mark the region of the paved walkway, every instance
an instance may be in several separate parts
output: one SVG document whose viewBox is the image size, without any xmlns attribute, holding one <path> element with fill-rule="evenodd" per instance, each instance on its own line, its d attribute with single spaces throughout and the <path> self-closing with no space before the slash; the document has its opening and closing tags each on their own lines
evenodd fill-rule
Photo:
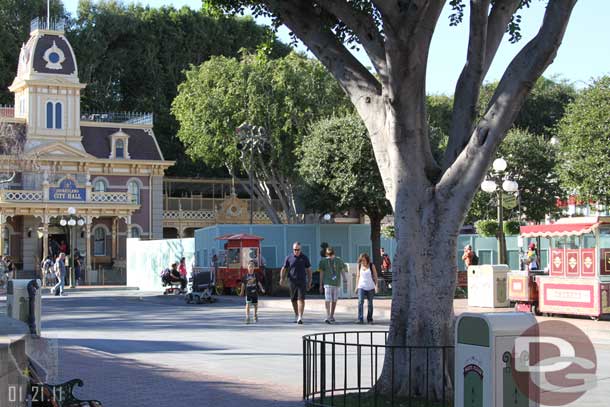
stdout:
<svg viewBox="0 0 610 407">
<path fill-rule="evenodd" d="M 371 328 L 355 324 L 357 300 L 340 300 L 337 317 L 339 324 L 331 326 L 324 324 L 324 300 L 311 298 L 307 300 L 305 325 L 293 325 L 290 301 L 280 298 L 265 298 L 261 304 L 259 324 L 247 325 L 243 323 L 243 298 L 223 297 L 216 304 L 188 305 L 181 298 L 134 291 L 111 292 L 75 292 L 65 297 L 43 296 L 43 334 L 49 344 L 57 343 L 57 352 L 46 352 L 56 358 L 57 370 L 51 372 L 57 381 L 80 377 L 86 385 L 77 392 L 83 398 L 99 399 L 108 407 L 123 407 L 181 405 L 195 404 L 232 407 L 255 406 L 301 406 L 301 336 L 307 333 Z M 566 320 L 584 329 L 595 343 L 600 366 L 599 385 L 573 406 L 607 407 L 610 382 L 610 322 L 570 318 Z M 376 299 L 374 329 L 387 329 L 390 299 Z M 456 300 L 456 314 L 468 309 L 466 300 Z M 496 312 L 509 311 L 496 308 Z M 4 299 L 0 297 L 0 309 Z"/>
</svg>

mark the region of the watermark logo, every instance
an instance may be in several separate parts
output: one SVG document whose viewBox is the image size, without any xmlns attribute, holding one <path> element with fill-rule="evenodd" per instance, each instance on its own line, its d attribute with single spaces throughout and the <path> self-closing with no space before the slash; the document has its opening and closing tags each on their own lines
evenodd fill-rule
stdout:
<svg viewBox="0 0 610 407">
<path fill-rule="evenodd" d="M 515 340 L 514 353 L 513 376 L 518 389 L 531 400 L 547 406 L 561 406 L 574 402 L 596 385 L 597 359 L 593 344 L 585 333 L 577 327 L 565 321 L 554 320 L 541 322 L 528 329 Z"/>
</svg>

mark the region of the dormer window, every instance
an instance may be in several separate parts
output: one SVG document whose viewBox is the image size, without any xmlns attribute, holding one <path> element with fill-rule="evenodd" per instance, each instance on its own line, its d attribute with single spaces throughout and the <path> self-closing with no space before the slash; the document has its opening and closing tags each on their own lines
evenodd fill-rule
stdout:
<svg viewBox="0 0 610 407">
<path fill-rule="evenodd" d="M 120 159 L 130 159 L 128 145 L 129 135 L 124 132 L 120 129 L 119 131 L 110 135 L 111 141 L 111 150 L 109 158 Z"/>
<path fill-rule="evenodd" d="M 123 159 L 124 157 L 124 142 L 122 139 L 118 139 L 115 144 L 115 157 L 119 159 Z"/>
</svg>

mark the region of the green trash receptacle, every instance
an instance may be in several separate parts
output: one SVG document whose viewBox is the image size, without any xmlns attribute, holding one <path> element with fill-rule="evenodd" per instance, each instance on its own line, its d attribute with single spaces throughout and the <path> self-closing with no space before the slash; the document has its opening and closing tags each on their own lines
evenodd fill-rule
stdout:
<svg viewBox="0 0 610 407">
<path fill-rule="evenodd" d="M 13 279 L 8 282 L 7 289 L 7 316 L 21 321 L 29 325 L 30 333 L 40 336 L 41 328 L 41 281 L 38 279 Z"/>
</svg>

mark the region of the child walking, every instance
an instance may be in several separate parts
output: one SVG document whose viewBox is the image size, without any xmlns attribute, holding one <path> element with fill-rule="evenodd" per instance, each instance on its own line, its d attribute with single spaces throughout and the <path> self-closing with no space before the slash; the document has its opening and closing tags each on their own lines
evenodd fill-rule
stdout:
<svg viewBox="0 0 610 407">
<path fill-rule="evenodd" d="M 248 324 L 251 322 L 250 315 L 250 305 L 252 304 L 254 308 L 254 323 L 258 322 L 257 307 L 258 309 L 258 288 L 264 295 L 265 291 L 262 285 L 258 280 L 254 271 L 255 267 L 254 261 L 250 261 L 248 264 L 248 273 L 244 277 L 242 284 L 242 296 L 245 295 L 246 297 L 246 307 L 245 305 L 246 318 L 245 323 Z"/>
</svg>

